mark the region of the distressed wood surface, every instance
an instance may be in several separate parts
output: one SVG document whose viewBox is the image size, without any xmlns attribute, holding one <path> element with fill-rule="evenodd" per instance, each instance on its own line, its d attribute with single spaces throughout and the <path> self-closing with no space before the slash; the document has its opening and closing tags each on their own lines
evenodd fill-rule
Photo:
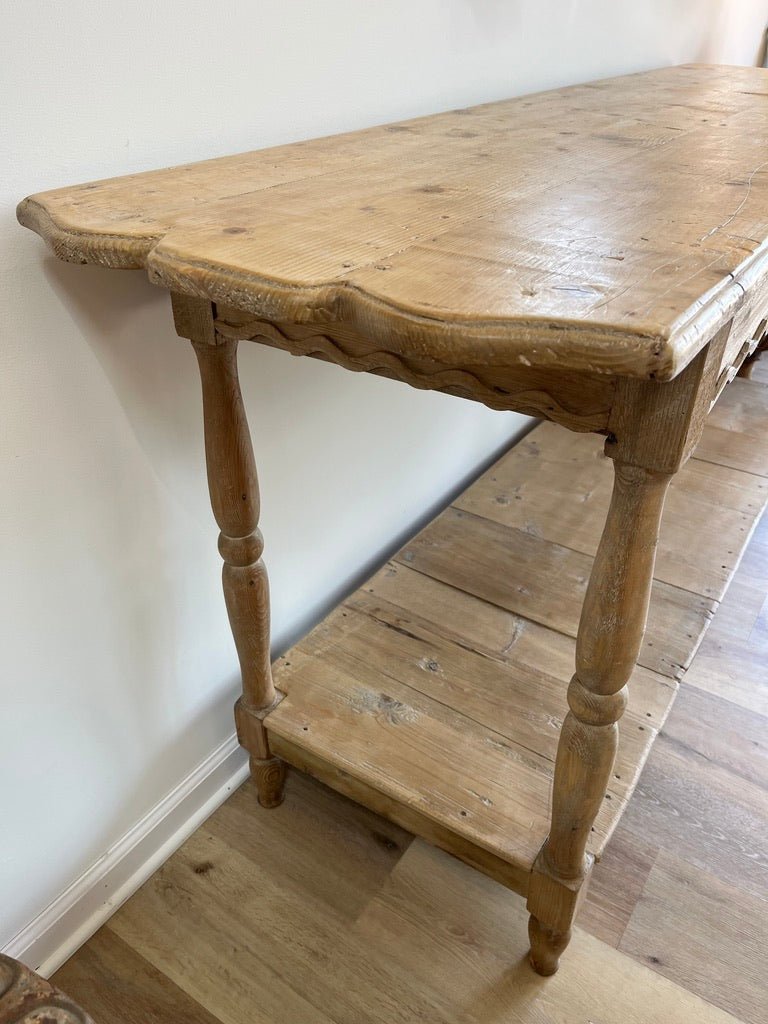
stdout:
<svg viewBox="0 0 768 1024">
<path fill-rule="evenodd" d="M 543 540 L 592 556 L 596 551 L 611 496 L 612 469 L 601 448 L 588 434 L 577 438 L 547 423 L 519 444 L 452 504 L 460 510 L 521 531 Z M 724 549 L 722 562 L 702 560 L 690 543 L 691 522 L 695 520 L 700 546 L 717 547 L 722 536 L 745 537 L 753 526 L 755 514 L 768 500 L 768 479 L 697 458 L 690 460 L 672 480 L 667 496 L 655 572 L 656 580 L 721 601 L 738 560 L 739 545 Z M 737 389 L 729 389 L 721 401 L 725 401 Z M 705 426 L 704 439 L 708 438 L 709 429 Z"/>
<path fill-rule="evenodd" d="M 395 561 L 521 616 L 575 637 L 593 560 L 591 556 L 545 540 L 529 532 L 505 527 L 452 506 L 393 557 Z M 711 598 L 656 580 L 650 615 L 650 626 L 641 647 L 639 663 L 674 678 L 684 670 L 717 604 Z M 572 472 L 578 476 L 578 464 L 571 465 Z M 729 538 L 724 550 L 734 550 Z"/>
<path fill-rule="evenodd" d="M 576 431 L 606 432 L 616 392 L 615 378 L 575 371 L 567 372 L 550 367 L 484 365 L 466 361 L 451 365 L 416 353 L 397 353 L 384 350 L 379 342 L 346 324 L 324 324 L 322 328 L 291 323 L 271 323 L 217 304 L 214 328 L 221 338 L 254 341 L 289 352 L 293 355 L 317 358 L 356 372 L 366 372 L 404 382 L 417 389 L 432 390 L 480 402 L 490 408 L 508 410 L 552 421 Z"/>
<path fill-rule="evenodd" d="M 768 278 L 768 72 L 762 69 L 692 65 L 647 72 L 474 107 L 324 139 L 41 193 L 20 203 L 19 220 L 45 237 L 60 258 L 120 267 L 146 267 L 155 283 L 249 312 L 269 322 L 346 323 L 385 354 L 433 359 L 444 371 L 471 366 L 529 366 L 663 380 L 677 375 L 727 322 L 735 321 L 728 352 L 743 359 L 756 344 Z"/>
</svg>

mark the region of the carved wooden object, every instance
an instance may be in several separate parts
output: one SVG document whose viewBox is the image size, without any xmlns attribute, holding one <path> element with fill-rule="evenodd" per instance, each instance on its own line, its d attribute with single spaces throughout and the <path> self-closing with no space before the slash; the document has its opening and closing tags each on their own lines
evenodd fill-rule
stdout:
<svg viewBox="0 0 768 1024">
<path fill-rule="evenodd" d="M 560 954 L 569 941 L 571 924 L 593 864 L 586 854 L 588 836 L 605 797 L 617 750 L 619 721 L 627 704 L 627 686 L 636 663 L 646 624 L 661 516 L 668 485 L 698 441 L 717 386 L 717 373 L 730 333 L 728 324 L 672 383 L 621 381 L 606 452 L 614 462 L 615 477 L 612 497 L 581 614 L 576 645 L 576 671 L 568 690 L 569 710 L 562 727 L 554 773 L 551 831 L 534 864 L 527 897 L 531 918 L 531 963 L 541 975 L 556 972 Z"/>
<path fill-rule="evenodd" d="M 255 462 L 237 372 L 237 341 L 222 339 L 215 334 L 210 304 L 181 296 L 173 296 L 174 314 L 178 333 L 191 340 L 197 357 L 202 385 L 206 459 L 212 509 L 220 530 L 218 549 L 224 561 L 222 579 L 226 605 L 241 668 L 243 693 L 235 708 L 238 736 L 250 755 L 251 769 L 262 806 L 276 807 L 283 799 L 284 766 L 271 752 L 262 719 L 278 700 L 272 678 L 270 652 L 270 608 L 267 572 L 262 558 L 263 538 L 258 527 L 260 500 Z"/>
<path fill-rule="evenodd" d="M 688 66 L 639 74 L 265 151 L 43 193 L 22 201 L 17 215 L 65 260 L 146 269 L 152 282 L 172 292 L 177 331 L 194 343 L 202 381 L 207 465 L 212 507 L 219 526 L 225 596 L 244 681 L 235 719 L 264 806 L 281 801 L 284 758 L 470 862 L 528 897 L 533 967 L 544 975 L 555 971 L 589 875 L 632 792 L 654 733 L 645 716 L 662 720 L 677 679 L 722 593 L 737 545 L 726 524 L 710 538 L 719 568 L 688 564 L 666 591 L 652 582 L 664 493 L 695 447 L 713 405 L 764 344 L 768 302 L 768 72 L 759 69 Z M 600 544 L 579 553 L 569 538 L 545 543 L 514 510 L 529 499 L 532 485 L 482 508 L 451 508 L 281 662 L 278 691 L 270 668 L 268 583 L 262 556 L 257 479 L 235 364 L 241 339 L 540 418 L 582 433 L 601 433 L 614 467 L 613 491 Z M 568 695 L 551 663 L 558 643 L 576 633 L 575 606 L 584 598 Z M 643 633 L 652 587 L 663 607 L 662 637 L 644 646 Z M 482 651 L 468 644 L 465 622 L 485 622 Z M 566 458 L 553 481 L 580 484 Z M 634 688 L 650 705 L 639 722 L 632 704 Z M 566 716 L 555 751 L 552 724 Z M 548 608 L 540 612 L 543 580 L 548 584 Z M 545 643 L 532 627 L 553 631 Z"/>
<path fill-rule="evenodd" d="M 0 1024 L 94 1024 L 91 1017 L 60 990 L 18 961 L 0 953 Z"/>
<path fill-rule="evenodd" d="M 388 352 L 365 338 L 355 328 L 343 323 L 327 324 L 322 329 L 287 323 L 271 323 L 218 305 L 214 329 L 223 337 L 252 340 L 299 355 L 314 357 L 357 372 L 367 372 L 404 382 L 417 389 L 437 391 L 477 401 L 493 409 L 515 411 L 550 420 L 578 431 L 605 431 L 614 397 L 615 378 L 599 377 L 575 371 L 568 373 L 516 364 L 509 366 L 473 364 L 446 365 L 431 358 Z"/>
<path fill-rule="evenodd" d="M 645 627 L 659 526 L 666 492 L 671 476 L 616 462 L 613 497 L 583 607 L 576 648 L 576 671 L 568 690 L 569 711 L 562 727 L 555 767 L 550 835 L 534 865 L 527 901 L 532 917 L 532 963 L 539 973 L 552 974 L 556 970 L 559 954 L 567 943 L 582 884 L 592 867 L 586 853 L 588 835 L 606 794 L 618 744 L 618 722 L 627 704 L 627 685 L 636 662 Z"/>
</svg>

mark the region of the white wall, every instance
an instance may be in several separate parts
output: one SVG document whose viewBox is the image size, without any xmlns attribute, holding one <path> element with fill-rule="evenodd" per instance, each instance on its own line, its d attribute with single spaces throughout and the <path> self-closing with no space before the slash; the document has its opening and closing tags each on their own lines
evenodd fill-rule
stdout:
<svg viewBox="0 0 768 1024">
<path fill-rule="evenodd" d="M 766 5 L 745 0 L 570 0 L 270 0 L 170 0 L 124 4 L 77 0 L 64 4 L 27 0 L 5 11 L 0 69 L 1 124 L 2 342 L 0 461 L 0 698 L 0 945 L 10 939 L 232 733 L 231 703 L 237 690 L 235 660 L 219 590 L 219 564 L 204 478 L 198 384 L 192 352 L 172 331 L 168 299 L 139 273 L 60 265 L 14 219 L 14 205 L 23 195 L 44 188 L 284 142 L 605 75 L 689 60 L 752 63 L 758 50 Z M 520 428 L 522 419 L 246 344 L 242 346 L 242 376 L 262 480 L 264 530 L 273 585 L 274 635 L 278 648 L 298 633 L 367 566 Z"/>
</svg>

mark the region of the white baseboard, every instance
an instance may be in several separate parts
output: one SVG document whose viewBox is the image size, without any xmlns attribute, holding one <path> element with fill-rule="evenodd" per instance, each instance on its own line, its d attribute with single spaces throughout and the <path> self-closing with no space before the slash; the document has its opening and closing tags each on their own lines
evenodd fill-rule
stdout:
<svg viewBox="0 0 768 1024">
<path fill-rule="evenodd" d="M 48 977 L 86 941 L 160 866 L 248 775 L 247 754 L 239 747 L 233 734 L 66 890 L 10 941 L 2 951 Z"/>
</svg>

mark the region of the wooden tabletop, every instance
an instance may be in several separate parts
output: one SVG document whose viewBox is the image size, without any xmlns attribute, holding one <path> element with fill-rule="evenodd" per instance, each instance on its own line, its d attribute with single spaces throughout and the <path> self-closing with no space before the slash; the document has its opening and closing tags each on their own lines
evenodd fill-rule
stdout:
<svg viewBox="0 0 768 1024">
<path fill-rule="evenodd" d="M 345 321 L 386 348 L 452 363 L 519 364 L 668 380 L 678 373 L 730 317 L 748 292 L 768 281 L 768 70 L 694 65 L 642 73 L 291 145 L 41 193 L 20 203 L 19 220 L 43 236 L 61 259 L 120 267 L 147 267 L 152 282 L 251 312 L 265 319 L 310 324 Z"/>
</svg>

